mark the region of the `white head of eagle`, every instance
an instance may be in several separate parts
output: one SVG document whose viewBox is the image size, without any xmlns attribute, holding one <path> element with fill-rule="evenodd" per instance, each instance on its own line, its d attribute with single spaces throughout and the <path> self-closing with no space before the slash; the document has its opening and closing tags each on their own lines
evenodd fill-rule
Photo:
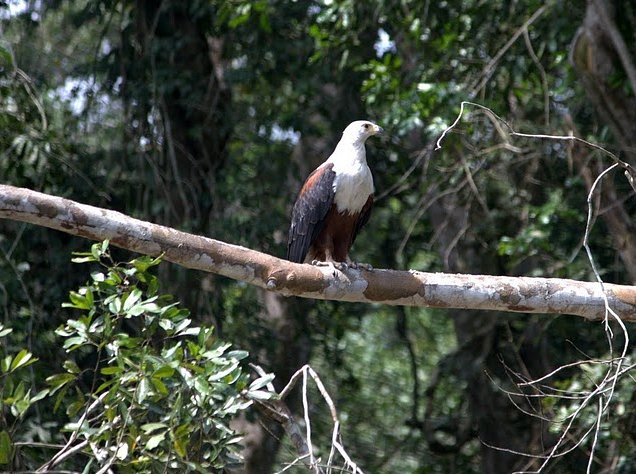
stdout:
<svg viewBox="0 0 636 474">
<path fill-rule="evenodd" d="M 360 120 L 353 122 L 346 127 L 338 144 L 328 159 L 309 175 L 301 189 L 293 208 L 288 242 L 287 259 L 293 262 L 301 263 L 314 261 L 349 262 L 348 253 L 359 231 L 368 220 L 373 203 L 374 188 L 372 175 L 366 161 L 365 142 L 369 137 L 382 133 L 382 128 L 370 121 Z"/>
</svg>

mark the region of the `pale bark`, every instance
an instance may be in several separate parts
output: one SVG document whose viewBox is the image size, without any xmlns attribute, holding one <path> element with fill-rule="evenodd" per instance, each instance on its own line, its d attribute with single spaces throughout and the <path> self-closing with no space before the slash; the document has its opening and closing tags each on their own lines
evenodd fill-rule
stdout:
<svg viewBox="0 0 636 474">
<path fill-rule="evenodd" d="M 0 217 L 39 225 L 94 240 L 108 239 L 113 245 L 143 254 L 155 256 L 163 254 L 163 259 L 188 268 L 214 273 L 264 288 L 283 295 L 307 298 L 395 305 L 533 313 L 572 314 L 591 320 L 603 319 L 606 315 L 605 298 L 613 310 L 625 321 L 636 321 L 636 287 L 605 284 L 605 296 L 599 283 L 560 279 L 436 273 L 379 269 L 367 270 L 349 269 L 343 272 L 333 268 L 292 263 L 257 251 L 135 219 L 121 213 L 82 204 L 66 199 L 12 186 L 0 185 Z"/>
</svg>

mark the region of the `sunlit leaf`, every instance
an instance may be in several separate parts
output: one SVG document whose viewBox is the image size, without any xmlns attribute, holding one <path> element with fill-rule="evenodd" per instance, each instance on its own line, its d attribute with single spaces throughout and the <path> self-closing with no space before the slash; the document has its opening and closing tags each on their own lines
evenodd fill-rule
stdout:
<svg viewBox="0 0 636 474">
<path fill-rule="evenodd" d="M 166 432 L 164 432 L 151 436 L 148 440 L 145 445 L 145 449 L 148 450 L 152 450 L 158 446 L 165 438 Z"/>
<path fill-rule="evenodd" d="M 265 386 L 274 380 L 275 375 L 273 374 L 267 374 L 263 376 L 258 378 L 252 382 L 249 386 L 249 390 L 251 391 L 253 390 L 257 390 Z"/>
<path fill-rule="evenodd" d="M 31 354 L 27 349 L 23 349 L 14 357 L 10 367 L 10 371 L 13 371 L 21 367 L 28 365 L 37 361 L 37 358 L 33 358 L 33 354 Z"/>
</svg>

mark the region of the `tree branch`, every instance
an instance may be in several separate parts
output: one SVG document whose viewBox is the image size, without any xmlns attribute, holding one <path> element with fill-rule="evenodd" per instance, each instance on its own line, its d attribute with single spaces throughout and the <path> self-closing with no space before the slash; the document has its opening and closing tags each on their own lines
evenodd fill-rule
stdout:
<svg viewBox="0 0 636 474">
<path fill-rule="evenodd" d="M 82 204 L 66 199 L 12 186 L 0 185 L 0 217 L 35 224 L 93 240 L 109 240 L 113 245 L 139 253 L 154 256 L 163 255 L 163 259 L 185 267 L 217 274 L 264 288 L 286 296 L 332 300 L 412 306 L 533 313 L 572 314 L 591 320 L 603 320 L 606 314 L 605 299 L 600 284 L 562 279 L 431 273 L 375 269 L 371 271 L 352 269 L 342 272 L 330 267 L 320 267 L 293 263 L 253 250 L 132 218 L 121 213 Z M 606 284 L 605 288 L 608 305 L 625 321 L 636 321 L 636 287 Z"/>
</svg>

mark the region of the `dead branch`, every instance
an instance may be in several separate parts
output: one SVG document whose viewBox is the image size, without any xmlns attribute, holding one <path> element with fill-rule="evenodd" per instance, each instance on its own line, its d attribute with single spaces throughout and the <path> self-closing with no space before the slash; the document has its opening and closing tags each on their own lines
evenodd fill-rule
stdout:
<svg viewBox="0 0 636 474">
<path fill-rule="evenodd" d="M 625 321 L 636 321 L 636 286 L 604 284 L 604 289 L 597 283 L 561 279 L 432 273 L 378 269 L 372 270 L 348 269 L 343 272 L 331 267 L 320 267 L 293 263 L 257 251 L 132 218 L 121 213 L 82 204 L 66 199 L 8 185 L 0 185 L 0 217 L 35 224 L 93 240 L 109 240 L 113 245 L 139 253 L 154 256 L 163 255 L 164 259 L 184 267 L 213 273 L 261 287 L 286 296 L 331 300 L 411 306 L 531 313 L 572 314 L 591 320 L 604 320 L 606 313 L 606 303 Z"/>
</svg>

